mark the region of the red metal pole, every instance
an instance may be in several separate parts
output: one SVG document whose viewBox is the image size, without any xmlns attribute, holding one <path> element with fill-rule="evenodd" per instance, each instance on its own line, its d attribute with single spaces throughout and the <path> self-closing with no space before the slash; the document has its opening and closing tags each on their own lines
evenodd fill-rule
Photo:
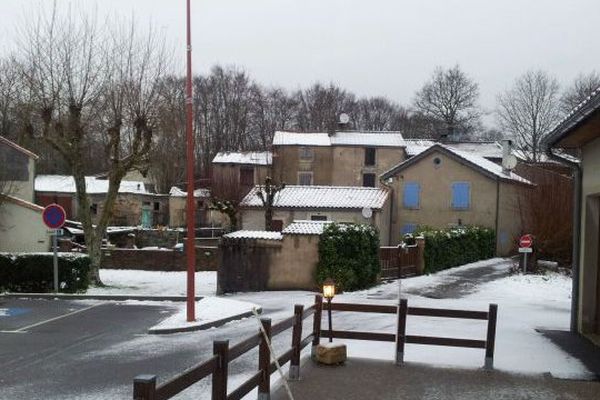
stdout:
<svg viewBox="0 0 600 400">
<path fill-rule="evenodd" d="M 195 321 L 195 265 L 196 261 L 195 252 L 195 209 L 194 186 L 194 149 L 193 126 L 193 115 L 192 100 L 193 96 L 192 81 L 192 68 L 191 27 L 191 0 L 187 0 L 187 68 L 186 91 L 186 109 L 187 125 L 186 129 L 187 143 L 187 228 L 186 257 L 187 255 L 187 322 Z"/>
</svg>

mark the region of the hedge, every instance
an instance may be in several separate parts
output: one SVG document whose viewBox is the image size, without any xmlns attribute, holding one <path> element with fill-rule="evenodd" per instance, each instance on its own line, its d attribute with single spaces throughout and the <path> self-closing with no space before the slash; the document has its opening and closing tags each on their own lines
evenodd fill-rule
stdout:
<svg viewBox="0 0 600 400">
<path fill-rule="evenodd" d="M 495 257 L 496 239 L 495 231 L 489 228 L 474 226 L 465 226 L 458 228 L 431 230 L 427 228 L 417 230 L 416 234 L 422 235 L 425 239 L 425 243 L 424 260 L 425 264 L 424 273 L 431 273 L 442 270 L 485 259 Z"/>
<path fill-rule="evenodd" d="M 0 291 L 41 293 L 54 291 L 53 274 L 53 253 L 0 253 Z M 90 260 L 87 255 L 72 253 L 59 253 L 58 262 L 60 292 L 73 293 L 86 290 L 89 284 L 89 275 Z"/>
<path fill-rule="evenodd" d="M 319 242 L 319 259 L 316 280 L 320 286 L 326 278 L 331 278 L 335 281 L 338 292 L 363 289 L 371 286 L 377 282 L 377 277 L 380 272 L 379 255 L 379 234 L 376 228 L 368 225 L 358 224 L 342 224 L 332 223 L 326 226 Z"/>
</svg>

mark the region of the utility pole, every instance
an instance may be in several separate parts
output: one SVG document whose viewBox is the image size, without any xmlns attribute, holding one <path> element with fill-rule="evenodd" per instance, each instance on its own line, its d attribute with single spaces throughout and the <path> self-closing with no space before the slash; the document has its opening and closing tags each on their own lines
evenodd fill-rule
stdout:
<svg viewBox="0 0 600 400">
<path fill-rule="evenodd" d="M 193 125 L 193 100 L 192 77 L 192 58 L 191 35 L 191 0 L 187 0 L 187 67 L 186 90 L 186 114 L 187 160 L 187 213 L 186 217 L 187 221 L 187 242 L 185 243 L 187 264 L 187 322 L 195 321 L 195 265 L 196 261 L 195 252 L 195 208 L 194 185 L 194 148 Z"/>
</svg>

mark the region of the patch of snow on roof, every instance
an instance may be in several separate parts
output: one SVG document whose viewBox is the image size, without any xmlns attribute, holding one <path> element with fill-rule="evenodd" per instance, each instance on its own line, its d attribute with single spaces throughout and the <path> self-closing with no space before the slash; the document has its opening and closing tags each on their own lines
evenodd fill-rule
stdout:
<svg viewBox="0 0 600 400">
<path fill-rule="evenodd" d="M 359 187 L 331 186 L 311 186 L 289 185 L 277 193 L 275 197 L 273 206 L 277 208 L 307 208 L 316 209 L 320 208 L 335 209 L 360 209 L 364 208 L 381 209 L 388 197 L 388 191 L 381 188 Z M 259 190 L 263 189 L 259 186 L 255 186 L 244 198 L 240 204 L 241 206 L 250 207 L 262 207 L 263 205 L 257 194 Z"/>
<path fill-rule="evenodd" d="M 34 187 L 36 192 L 76 193 L 75 182 L 73 176 L 59 175 L 37 175 L 35 179 Z M 107 179 L 101 179 L 91 176 L 85 177 L 87 194 L 102 194 L 108 192 L 109 182 Z M 138 181 L 121 181 L 118 193 L 147 194 L 151 194 L 145 187 L 144 182 Z"/>
<path fill-rule="evenodd" d="M 437 142 L 433 140 L 429 139 L 405 139 L 406 145 L 405 150 L 406 154 L 410 157 L 414 156 L 426 150 Z"/>
<path fill-rule="evenodd" d="M 295 220 L 282 231 L 283 234 L 313 235 L 318 235 L 322 234 L 325 227 L 334 221 L 323 221 L 301 220 Z"/>
<path fill-rule="evenodd" d="M 451 147 L 463 152 L 468 152 L 482 157 L 489 158 L 493 158 L 502 159 L 502 145 L 495 141 L 482 141 L 478 142 L 472 141 L 474 142 L 451 142 L 444 144 L 448 147 Z"/>
<path fill-rule="evenodd" d="M 400 132 L 388 132 L 384 131 L 378 132 L 336 132 L 331 135 L 324 133 L 302 133 L 281 131 L 277 131 L 274 136 L 273 145 L 283 146 L 288 145 L 313 146 L 366 146 L 389 147 L 401 147 L 405 146 L 405 142 Z"/>
<path fill-rule="evenodd" d="M 303 133 L 279 131 L 276 131 L 274 135 L 273 141 L 273 145 L 290 145 L 313 146 L 331 146 L 330 136 L 326 133 Z"/>
<path fill-rule="evenodd" d="M 252 239 L 275 240 L 282 240 L 283 238 L 281 232 L 260 231 L 244 230 L 240 230 L 223 235 L 223 238 L 234 239 Z"/>
<path fill-rule="evenodd" d="M 184 191 L 175 186 L 172 186 L 169 192 L 169 195 L 173 197 L 186 197 L 188 193 Z M 210 190 L 205 188 L 194 189 L 194 197 L 203 198 L 210 197 Z"/>
<path fill-rule="evenodd" d="M 264 152 L 221 152 L 217 153 L 212 162 L 215 163 L 243 164 L 260 165 L 272 165 L 272 154 L 269 150 Z"/>
<path fill-rule="evenodd" d="M 533 157 L 531 153 L 532 152 L 516 149 L 512 152 L 518 159 L 524 161 L 530 161 Z M 553 149 L 554 154 L 567 160 L 574 163 L 579 163 L 580 161 L 578 158 L 558 149 Z M 548 157 L 546 153 L 542 152 L 537 154 L 538 162 L 546 163 L 561 164 L 555 160 Z"/>
</svg>

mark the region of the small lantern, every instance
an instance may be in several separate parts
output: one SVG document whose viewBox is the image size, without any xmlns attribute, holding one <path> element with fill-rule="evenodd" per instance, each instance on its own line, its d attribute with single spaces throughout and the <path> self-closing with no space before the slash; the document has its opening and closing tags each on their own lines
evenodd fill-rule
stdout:
<svg viewBox="0 0 600 400">
<path fill-rule="evenodd" d="M 330 303 L 331 299 L 335 296 L 335 283 L 331 278 L 327 278 L 323 283 L 323 297 L 329 301 Z"/>
</svg>

